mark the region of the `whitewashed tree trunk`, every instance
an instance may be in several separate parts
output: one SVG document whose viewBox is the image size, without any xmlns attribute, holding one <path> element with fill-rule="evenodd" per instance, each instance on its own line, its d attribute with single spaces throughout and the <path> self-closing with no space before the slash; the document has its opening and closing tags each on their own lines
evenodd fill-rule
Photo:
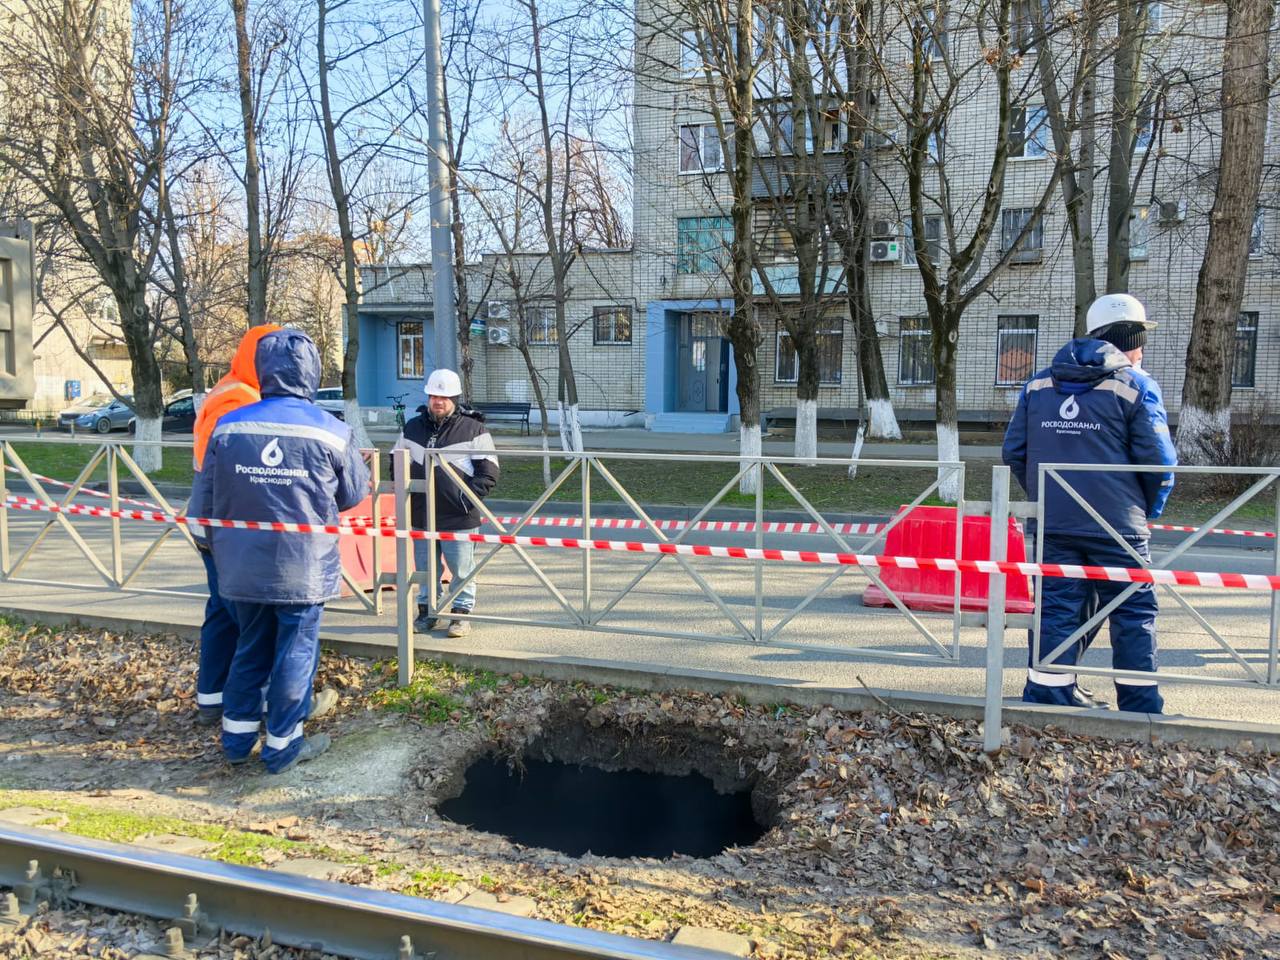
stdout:
<svg viewBox="0 0 1280 960">
<path fill-rule="evenodd" d="M 794 454 L 796 458 L 805 459 L 813 459 L 817 457 L 817 400 L 797 400 Z"/>
<path fill-rule="evenodd" d="M 855 435 L 851 456 L 851 460 L 848 469 L 848 478 L 855 479 L 857 475 L 859 462 L 867 430 L 867 423 L 860 419 Z"/>
<path fill-rule="evenodd" d="M 193 402 L 195 411 L 198 415 L 207 397 L 207 393 L 203 390 L 198 392 L 193 392 Z"/>
<path fill-rule="evenodd" d="M 740 425 L 740 456 L 744 458 L 760 456 L 762 451 L 762 437 L 759 423 L 748 426 Z M 757 488 L 757 479 L 759 471 L 752 469 L 744 473 L 739 480 L 739 493 L 745 495 L 755 495 Z"/>
<path fill-rule="evenodd" d="M 1210 456 L 1211 453 L 1229 454 L 1230 442 L 1230 407 L 1225 407 L 1216 411 L 1208 411 L 1184 404 L 1180 409 L 1176 436 L 1179 461 L 1190 464 L 1208 464 L 1219 458 Z"/>
<path fill-rule="evenodd" d="M 549 453 L 549 437 L 544 424 L 541 434 L 541 447 L 543 455 L 542 462 L 543 483 L 544 489 L 550 487 L 552 479 L 551 474 L 551 463 Z"/>
<path fill-rule="evenodd" d="M 868 400 L 867 407 L 870 422 L 869 433 L 871 437 L 890 440 L 901 440 L 902 434 L 891 399 L 873 398 Z"/>
<path fill-rule="evenodd" d="M 558 400 L 557 408 L 562 449 L 567 452 L 582 452 L 583 446 L 581 427 L 579 416 L 579 408 L 577 404 L 568 404 Z"/>
<path fill-rule="evenodd" d="M 958 429 L 955 424 L 938 423 L 936 428 L 938 460 L 954 462 L 960 460 Z M 939 496 L 945 503 L 955 503 L 959 496 L 959 479 L 955 471 L 949 468 L 939 468 Z"/>
<path fill-rule="evenodd" d="M 146 418 L 139 416 L 136 420 L 136 438 L 133 454 L 134 460 L 142 471 L 149 474 L 158 471 L 162 465 L 162 447 L 158 445 L 161 438 L 161 427 L 162 421 L 160 417 Z"/>
<path fill-rule="evenodd" d="M 374 446 L 367 432 L 361 413 L 361 407 L 356 399 L 348 397 L 344 399 L 344 418 L 351 432 L 351 437 L 359 449 L 370 449 Z"/>
</svg>

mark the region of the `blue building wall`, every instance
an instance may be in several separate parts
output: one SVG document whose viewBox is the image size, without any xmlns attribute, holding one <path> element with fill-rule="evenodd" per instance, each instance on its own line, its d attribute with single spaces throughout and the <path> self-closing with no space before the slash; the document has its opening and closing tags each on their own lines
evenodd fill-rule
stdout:
<svg viewBox="0 0 1280 960">
<path fill-rule="evenodd" d="M 733 310 L 733 301 L 724 299 L 696 300 L 651 301 L 646 308 L 645 375 L 645 412 L 657 414 L 676 410 L 677 325 L 679 314 L 705 310 Z M 734 415 L 741 412 L 736 390 L 737 372 L 731 345 L 728 372 L 727 414 Z"/>
<path fill-rule="evenodd" d="M 357 394 L 360 405 L 370 407 L 391 407 L 393 395 L 407 394 L 405 401 L 410 411 L 418 405 L 423 384 L 423 377 L 399 378 L 397 324 L 402 321 L 421 322 L 423 326 L 424 376 L 433 369 L 433 324 L 430 316 L 417 313 L 362 313 L 360 315 L 360 351 L 357 363 Z"/>
</svg>

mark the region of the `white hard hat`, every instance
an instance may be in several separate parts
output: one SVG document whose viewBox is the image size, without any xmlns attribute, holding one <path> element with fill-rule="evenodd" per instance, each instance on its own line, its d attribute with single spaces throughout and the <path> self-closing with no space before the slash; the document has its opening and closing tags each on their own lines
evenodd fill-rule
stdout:
<svg viewBox="0 0 1280 960">
<path fill-rule="evenodd" d="M 1114 323 L 1136 323 L 1147 329 L 1153 329 L 1158 323 L 1147 318 L 1145 309 L 1138 299 L 1128 294 L 1118 293 L 1104 295 L 1093 302 L 1088 309 L 1086 320 L 1087 332 L 1091 334 Z"/>
<path fill-rule="evenodd" d="M 424 388 L 424 393 L 429 396 L 439 396 L 452 398 L 460 396 L 463 392 L 461 381 L 457 373 L 451 370 L 442 368 L 433 371 L 427 379 Z"/>
</svg>

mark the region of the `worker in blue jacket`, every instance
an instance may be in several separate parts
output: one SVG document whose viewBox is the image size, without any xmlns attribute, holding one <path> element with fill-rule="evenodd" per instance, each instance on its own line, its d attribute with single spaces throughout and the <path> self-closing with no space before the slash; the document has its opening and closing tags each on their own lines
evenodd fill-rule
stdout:
<svg viewBox="0 0 1280 960">
<path fill-rule="evenodd" d="M 221 595 L 233 608 L 240 634 L 223 693 L 222 745 L 231 764 L 246 763 L 259 738 L 262 716 L 262 688 L 267 686 L 266 737 L 260 756 L 269 772 L 278 773 L 321 754 L 329 745 L 327 734 L 303 737 L 303 722 L 308 713 L 319 648 L 318 632 L 324 602 L 338 596 L 341 567 L 336 535 L 275 532 L 214 527 L 210 539 Z M 286 329 L 261 338 L 255 358 L 262 400 L 228 412 L 219 420 L 205 453 L 206 483 L 199 515 L 215 518 L 331 525 L 337 523 L 339 511 L 353 508 L 368 494 L 369 474 L 345 424 L 314 404 L 322 370 L 315 344 L 302 332 Z"/>
<path fill-rule="evenodd" d="M 1057 353 L 1051 367 L 1038 373 L 1024 386 L 1004 439 L 1003 459 L 1033 501 L 1039 496 L 1040 464 L 1059 463 L 1175 466 L 1176 457 L 1159 386 L 1140 366 L 1148 331 L 1154 327 L 1138 299 L 1126 294 L 1109 294 L 1096 300 L 1087 311 L 1087 336 L 1070 341 Z M 1174 483 L 1173 472 L 1063 471 L 1063 478 L 1112 530 L 1146 559 L 1150 560 L 1148 521 L 1160 516 Z M 1136 559 L 1060 484 L 1050 479 L 1044 492 L 1043 559 L 1045 563 L 1126 567 L 1138 566 Z M 1113 601 L 1130 584 L 1045 576 L 1042 582 L 1040 656 L 1048 656 L 1097 610 Z M 1114 669 L 1154 673 L 1157 666 L 1155 624 L 1157 601 L 1152 584 L 1139 585 L 1109 616 Z M 1076 673 L 1037 670 L 1033 651 L 1023 696 L 1025 702 L 1082 706 L 1098 705 L 1077 686 Z M 1148 713 L 1162 713 L 1163 702 L 1155 679 L 1125 677 L 1116 679 L 1118 709 Z M 1075 666 L 1091 637 L 1081 637 L 1051 662 L 1055 666 Z"/>
</svg>

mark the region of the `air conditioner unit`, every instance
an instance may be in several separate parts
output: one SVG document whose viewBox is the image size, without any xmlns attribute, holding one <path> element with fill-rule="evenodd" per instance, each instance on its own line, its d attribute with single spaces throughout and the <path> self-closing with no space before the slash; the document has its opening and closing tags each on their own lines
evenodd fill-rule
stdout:
<svg viewBox="0 0 1280 960">
<path fill-rule="evenodd" d="M 866 149 L 887 149 L 893 146 L 895 142 L 894 138 L 891 134 L 878 131 L 869 131 L 864 136 L 864 145 Z"/>
<path fill-rule="evenodd" d="M 508 328 L 490 326 L 487 331 L 487 340 L 490 345 L 510 345 L 510 332 Z"/>
<path fill-rule="evenodd" d="M 1159 222 L 1167 224 L 1181 223 L 1185 221 L 1187 214 L 1187 202 L 1184 198 L 1176 201 L 1163 202 L 1159 203 Z"/>
<path fill-rule="evenodd" d="M 896 237 L 897 234 L 896 225 L 893 221 L 886 219 L 874 219 L 871 224 L 871 236 L 878 238 L 887 238 Z"/>
<path fill-rule="evenodd" d="M 872 240 L 869 245 L 869 258 L 871 263 L 897 262 L 900 258 L 900 244 L 895 240 Z"/>
<path fill-rule="evenodd" d="M 490 300 L 486 306 L 486 317 L 491 320 L 508 320 L 510 315 L 508 303 L 504 301 Z"/>
</svg>

